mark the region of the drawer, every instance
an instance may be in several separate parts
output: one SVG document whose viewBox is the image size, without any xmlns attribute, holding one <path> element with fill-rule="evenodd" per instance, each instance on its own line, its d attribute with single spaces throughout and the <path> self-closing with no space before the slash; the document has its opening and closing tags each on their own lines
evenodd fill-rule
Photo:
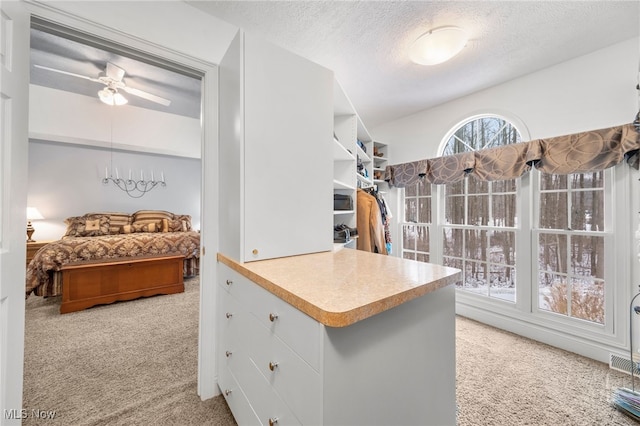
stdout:
<svg viewBox="0 0 640 426">
<path fill-rule="evenodd" d="M 269 384 L 303 424 L 322 424 L 322 381 L 319 373 L 308 364 L 259 321 L 255 320 L 254 330 L 251 334 L 255 337 L 248 354 L 258 370 Z"/>
<path fill-rule="evenodd" d="M 249 288 L 249 309 L 261 323 L 265 327 L 273 334 L 277 336 L 317 371 L 321 370 L 320 365 L 322 333 L 322 328 L 321 324 L 281 299 L 256 284 Z"/>
<path fill-rule="evenodd" d="M 218 273 L 218 285 L 222 288 L 229 294 L 233 295 L 237 300 L 243 304 L 249 304 L 251 295 L 250 288 L 258 285 L 256 284 L 236 271 L 225 265 L 219 262 L 218 264 L 219 268 Z"/>
<path fill-rule="evenodd" d="M 320 363 L 322 335 L 322 328 L 321 324 L 297 309 L 237 272 L 223 264 L 219 262 L 219 284 L 227 293 L 233 295 L 242 305 L 246 304 L 248 310 L 256 316 L 264 326 L 268 328 L 316 370 L 320 371 Z"/>
<path fill-rule="evenodd" d="M 219 339 L 228 339 L 241 334 L 242 328 L 242 318 L 249 314 L 235 298 L 229 294 L 223 291 L 218 291 L 218 306 L 217 313 L 218 319 Z"/>
<path fill-rule="evenodd" d="M 251 407 L 246 395 L 244 393 L 233 375 L 227 367 L 219 369 L 218 375 L 218 383 L 221 391 L 238 425 L 255 425 L 260 424 L 259 420 Z"/>
<path fill-rule="evenodd" d="M 276 426 L 295 425 L 303 425 L 287 405 L 278 395 L 273 388 L 266 380 L 259 371 L 251 359 L 247 357 L 243 357 L 237 369 L 232 371 L 247 398 L 251 402 L 251 406 L 261 425 L 269 425 L 269 420 L 277 420 Z M 246 423 L 238 422 L 239 426 Z M 318 403 L 322 403 L 319 399 Z"/>
<path fill-rule="evenodd" d="M 234 360 L 243 354 L 243 350 L 242 346 L 237 337 L 242 335 L 242 316 L 247 315 L 235 308 L 234 300 L 229 295 L 223 296 L 220 298 L 225 300 L 219 304 L 220 307 L 217 312 L 219 312 L 217 342 L 216 348 L 217 354 L 217 362 L 218 370 L 228 367 L 231 367 Z M 229 318 L 226 314 L 230 314 Z"/>
</svg>

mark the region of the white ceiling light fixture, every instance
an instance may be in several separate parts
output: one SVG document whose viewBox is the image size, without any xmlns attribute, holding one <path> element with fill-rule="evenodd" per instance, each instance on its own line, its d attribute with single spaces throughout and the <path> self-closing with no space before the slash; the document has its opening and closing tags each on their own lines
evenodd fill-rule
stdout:
<svg viewBox="0 0 640 426">
<path fill-rule="evenodd" d="M 124 105 L 128 103 L 128 101 L 123 95 L 119 93 L 115 90 L 107 87 L 99 91 L 98 95 L 101 101 L 106 104 L 112 106 L 114 105 L 119 106 Z"/>
<path fill-rule="evenodd" d="M 434 29 L 427 32 L 420 36 L 410 47 L 410 59 L 414 62 L 423 65 L 436 65 L 447 61 L 461 52 L 468 42 L 468 36 L 466 32 L 459 27 L 451 26 L 447 26 Z"/>
</svg>

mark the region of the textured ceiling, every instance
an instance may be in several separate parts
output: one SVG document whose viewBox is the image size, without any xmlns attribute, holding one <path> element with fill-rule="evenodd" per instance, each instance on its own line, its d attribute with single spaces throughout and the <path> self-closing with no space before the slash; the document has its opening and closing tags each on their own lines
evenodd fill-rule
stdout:
<svg viewBox="0 0 640 426">
<path fill-rule="evenodd" d="M 187 1 L 191 5 L 248 31 L 262 35 L 267 39 L 333 70 L 368 128 L 492 86 L 639 35 L 640 21 L 640 1 L 304 1 Z M 415 65 L 408 60 L 408 46 L 420 35 L 430 29 L 447 25 L 461 26 L 470 34 L 472 39 L 460 55 L 449 62 L 431 67 Z"/>
<path fill-rule="evenodd" d="M 333 70 L 367 127 L 371 129 L 378 125 L 489 87 L 640 35 L 640 1 L 264 1 L 222 1 L 200 0 L 185 2 L 196 8 L 271 41 Z M 165 71 L 165 64 L 151 60 L 134 60 L 136 56 L 101 48 L 99 44 L 80 43 L 32 30 L 31 83 L 98 97 L 102 84 L 35 68 L 34 63 L 96 78 L 109 60 L 126 70 L 125 81 L 130 86 L 172 100 L 170 109 L 131 95 L 126 95 L 131 105 L 196 117 L 200 114 L 200 79 Z M 420 35 L 430 29 L 448 25 L 461 26 L 471 35 L 471 40 L 461 54 L 449 62 L 430 67 L 413 64 L 408 59 L 408 47 Z"/>
</svg>

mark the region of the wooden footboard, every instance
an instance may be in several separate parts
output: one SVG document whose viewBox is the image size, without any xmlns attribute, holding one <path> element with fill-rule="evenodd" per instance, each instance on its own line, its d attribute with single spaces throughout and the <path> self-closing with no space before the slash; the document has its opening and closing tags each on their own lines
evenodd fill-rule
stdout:
<svg viewBox="0 0 640 426">
<path fill-rule="evenodd" d="M 114 259 L 102 261 L 69 263 L 61 267 L 62 277 L 62 300 L 60 312 L 65 313 L 82 310 L 92 306 L 128 300 L 155 295 L 179 293 L 184 291 L 183 275 L 183 255 L 172 256 Z"/>
</svg>

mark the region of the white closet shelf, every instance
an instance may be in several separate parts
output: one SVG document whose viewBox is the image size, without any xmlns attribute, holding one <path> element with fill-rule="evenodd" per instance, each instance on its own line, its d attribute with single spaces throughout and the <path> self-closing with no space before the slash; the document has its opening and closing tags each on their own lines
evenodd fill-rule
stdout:
<svg viewBox="0 0 640 426">
<path fill-rule="evenodd" d="M 356 242 L 357 235 L 356 237 L 353 237 L 348 241 L 344 243 L 333 243 L 333 252 L 338 251 L 344 248 L 355 248 L 354 242 L 355 243 Z"/>
<path fill-rule="evenodd" d="M 356 159 L 354 155 L 347 150 L 336 138 L 333 139 L 334 143 L 334 161 L 353 161 Z"/>
<path fill-rule="evenodd" d="M 334 214 L 335 216 L 340 215 L 346 215 L 355 213 L 355 211 L 353 210 L 334 210 Z"/>
<path fill-rule="evenodd" d="M 360 181 L 369 185 L 371 185 L 373 184 L 372 180 L 365 177 L 358 173 L 356 173 L 357 179 Z"/>
<path fill-rule="evenodd" d="M 368 163 L 372 161 L 371 159 L 359 145 L 357 145 L 357 154 L 360 158 L 363 163 Z"/>
<path fill-rule="evenodd" d="M 333 181 L 333 188 L 336 189 L 354 190 L 357 189 L 353 186 L 335 179 Z"/>
</svg>

